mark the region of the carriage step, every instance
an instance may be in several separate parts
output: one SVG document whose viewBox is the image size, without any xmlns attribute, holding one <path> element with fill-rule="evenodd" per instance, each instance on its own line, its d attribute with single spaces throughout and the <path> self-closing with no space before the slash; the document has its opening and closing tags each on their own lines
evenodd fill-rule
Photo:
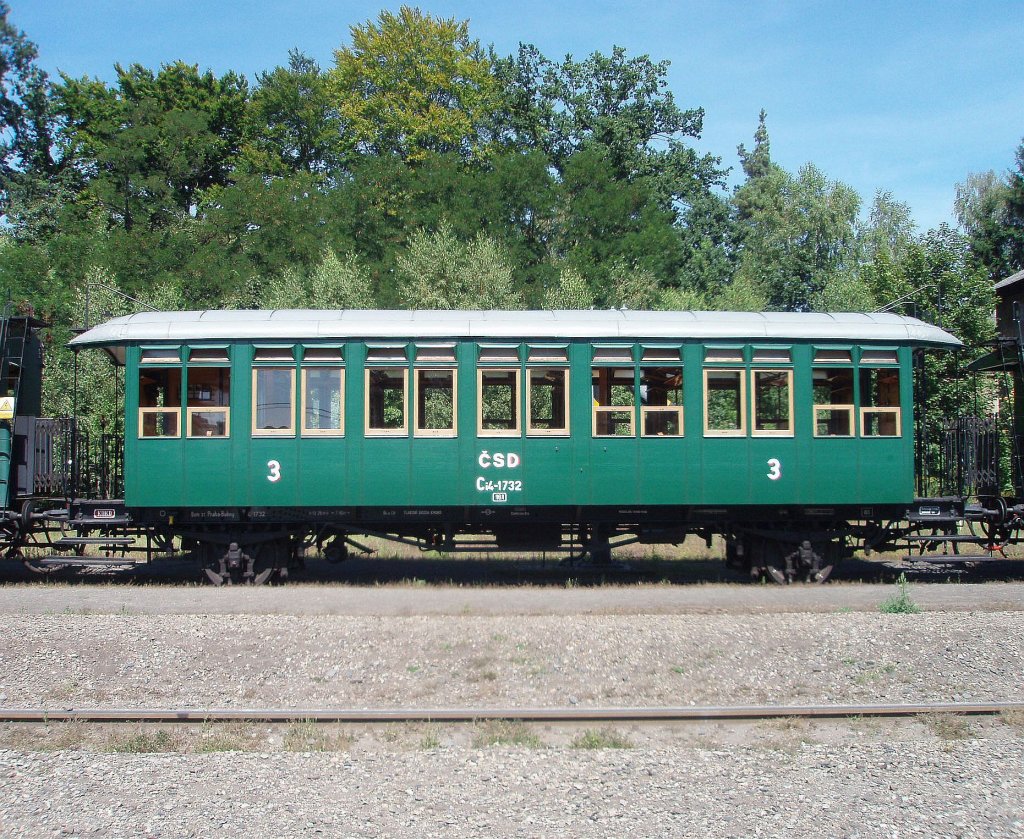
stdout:
<svg viewBox="0 0 1024 839">
<path fill-rule="evenodd" d="M 56 555 L 50 555 L 30 560 L 32 565 L 43 567 L 65 567 L 69 566 L 80 567 L 123 567 L 143 564 L 145 560 L 122 557 L 118 558 L 87 557 Z"/>
<path fill-rule="evenodd" d="M 57 549 L 91 546 L 128 547 L 133 545 L 136 540 L 132 537 L 64 537 L 53 543 L 53 547 Z"/>
<path fill-rule="evenodd" d="M 964 543 L 985 544 L 992 541 L 984 536 L 966 535 L 945 535 L 939 534 L 933 535 L 911 534 L 903 537 L 905 541 L 912 542 L 939 542 Z"/>
<path fill-rule="evenodd" d="M 903 561 L 912 563 L 916 562 L 940 564 L 970 564 L 986 562 L 1003 562 L 1008 561 L 1006 557 L 995 555 L 938 554 L 925 554 L 919 555 L 915 554 L 902 557 Z"/>
</svg>

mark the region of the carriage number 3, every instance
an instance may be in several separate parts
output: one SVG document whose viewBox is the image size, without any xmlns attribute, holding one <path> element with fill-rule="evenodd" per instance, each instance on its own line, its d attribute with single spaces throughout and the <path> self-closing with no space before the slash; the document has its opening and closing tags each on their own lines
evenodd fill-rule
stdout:
<svg viewBox="0 0 1024 839">
<path fill-rule="evenodd" d="M 769 469 L 767 476 L 769 479 L 774 481 L 780 479 L 782 474 L 781 463 L 778 459 L 772 458 L 767 461 L 767 465 Z"/>
<path fill-rule="evenodd" d="M 280 480 L 281 476 L 281 466 L 279 462 L 275 460 L 271 460 L 267 462 L 268 471 L 267 480 L 271 482 L 276 482 Z"/>
</svg>

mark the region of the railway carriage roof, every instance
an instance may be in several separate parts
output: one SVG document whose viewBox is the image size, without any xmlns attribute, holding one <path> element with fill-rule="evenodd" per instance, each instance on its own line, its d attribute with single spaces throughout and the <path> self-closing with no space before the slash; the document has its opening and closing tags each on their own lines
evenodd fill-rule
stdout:
<svg viewBox="0 0 1024 839">
<path fill-rule="evenodd" d="M 537 311 L 339 310 L 210 310 L 181 312 L 145 312 L 112 319 L 81 334 L 69 343 L 73 348 L 98 347 L 110 349 L 132 343 L 232 340 L 255 341 L 358 339 L 402 339 L 551 340 L 577 338 L 600 340 L 748 340 L 783 341 L 816 340 L 895 343 L 957 348 L 962 343 L 948 332 L 917 319 L 888 313 L 839 313 L 721 312 L 610 310 Z"/>
</svg>

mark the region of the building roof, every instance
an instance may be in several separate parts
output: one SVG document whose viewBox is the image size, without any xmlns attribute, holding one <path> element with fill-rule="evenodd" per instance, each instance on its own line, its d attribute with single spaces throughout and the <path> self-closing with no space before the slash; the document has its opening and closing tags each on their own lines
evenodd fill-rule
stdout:
<svg viewBox="0 0 1024 839">
<path fill-rule="evenodd" d="M 886 313 L 787 313 L 600 310 L 544 311 L 336 310 L 210 310 L 182 312 L 144 312 L 114 319 L 86 331 L 69 342 L 72 348 L 97 347 L 112 349 L 126 344 L 239 340 L 246 341 L 294 341 L 348 339 L 472 339 L 481 340 L 538 339 L 545 340 L 579 338 L 602 340 L 831 340 L 957 347 L 962 343 L 950 333 L 917 319 Z"/>
<path fill-rule="evenodd" d="M 1024 270 L 1021 270 L 995 284 L 994 289 L 1000 293 L 1005 289 L 1016 284 L 1022 280 L 1024 280 Z"/>
</svg>

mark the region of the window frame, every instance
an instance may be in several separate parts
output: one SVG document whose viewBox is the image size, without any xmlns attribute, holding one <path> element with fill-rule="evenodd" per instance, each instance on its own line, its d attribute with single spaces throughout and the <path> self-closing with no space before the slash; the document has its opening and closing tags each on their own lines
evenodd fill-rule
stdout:
<svg viewBox="0 0 1024 839">
<path fill-rule="evenodd" d="M 185 380 L 184 369 L 180 361 L 180 347 L 174 347 L 179 357 L 177 362 L 169 361 L 145 360 L 140 352 L 140 361 L 137 372 L 138 392 L 137 391 L 138 417 L 137 438 L 141 440 L 182 439 L 182 406 L 185 394 Z M 179 375 L 178 387 L 179 393 L 178 404 L 174 406 L 142 406 L 142 393 L 141 378 L 147 371 L 176 370 Z M 145 416 L 163 414 L 175 416 L 177 434 L 156 434 L 150 435 L 144 433 L 145 421 Z"/>
<path fill-rule="evenodd" d="M 791 437 L 795 436 L 794 397 L 793 387 L 794 381 L 794 372 L 792 367 L 784 367 L 766 366 L 750 368 L 750 398 L 751 402 L 750 437 Z M 757 383 L 757 376 L 764 373 L 775 374 L 785 374 L 788 400 L 787 411 L 788 429 L 757 429 L 758 392 Z"/>
<path fill-rule="evenodd" d="M 345 413 L 346 405 L 345 380 L 345 367 L 336 362 L 316 363 L 304 364 L 301 368 L 301 397 L 300 401 L 301 425 L 301 437 L 345 437 Z M 307 372 L 312 370 L 317 371 L 331 370 L 339 373 L 339 391 L 341 395 L 341 402 L 339 416 L 339 429 L 332 428 L 324 429 L 310 428 L 306 425 L 307 419 Z"/>
<path fill-rule="evenodd" d="M 747 367 L 731 366 L 703 366 L 702 371 L 703 395 L 702 399 L 703 407 L 703 436 L 713 438 L 739 438 L 747 436 L 748 420 L 748 394 Z M 709 396 L 711 392 L 708 386 L 709 374 L 736 373 L 739 384 L 739 410 L 740 428 L 714 429 L 710 428 Z"/>
<path fill-rule="evenodd" d="M 858 431 L 862 439 L 897 439 L 903 437 L 902 408 L 902 390 L 904 373 L 897 354 L 894 362 L 872 362 L 859 364 L 856 383 L 860 407 L 858 420 Z M 863 373 L 873 371 L 895 371 L 897 379 L 896 405 L 865 405 L 865 395 L 863 391 Z M 880 416 L 895 416 L 895 432 L 891 434 L 871 434 L 866 431 L 871 415 Z M 898 353 L 894 347 L 871 348 L 875 351 Z"/>
<path fill-rule="evenodd" d="M 231 408 L 233 371 L 229 344 L 189 346 L 187 354 L 188 360 L 184 366 L 185 374 L 183 381 L 183 399 L 186 420 L 185 435 L 187 439 L 224 440 L 231 437 Z M 228 375 L 228 383 L 226 404 L 222 406 L 189 406 L 188 389 L 191 385 L 191 375 L 193 370 L 226 370 Z M 207 434 L 202 435 L 193 433 L 193 424 L 196 417 L 205 414 L 224 414 L 224 433 L 219 435 Z M 195 355 L 205 353 L 212 354 L 223 352 L 223 356 L 204 358 Z"/>
<path fill-rule="evenodd" d="M 678 369 L 680 374 L 680 383 L 678 389 L 680 393 L 680 405 L 646 405 L 640 402 L 640 436 L 644 438 L 657 439 L 677 439 L 685 436 L 685 393 L 683 385 L 685 378 L 684 366 L 680 355 L 673 363 L 650 360 L 646 365 L 642 362 L 640 368 L 639 383 L 643 387 L 643 375 L 645 369 Z M 668 434 L 648 433 L 646 419 L 649 415 L 668 414 L 677 414 L 678 434 Z"/>
<path fill-rule="evenodd" d="M 409 370 L 408 366 L 389 365 L 383 363 L 364 367 L 364 436 L 368 438 L 409 437 Z M 401 428 L 371 428 L 371 409 L 370 405 L 371 389 L 371 375 L 374 370 L 400 371 L 402 375 L 402 396 L 403 422 Z"/>
<path fill-rule="evenodd" d="M 814 373 L 819 369 L 825 372 L 845 370 L 850 373 L 850 394 L 853 401 L 849 403 L 824 403 L 812 402 L 812 437 L 819 439 L 850 439 L 858 436 L 858 426 L 856 414 L 856 372 L 850 360 L 838 360 L 834 361 L 823 358 L 812 363 L 811 370 L 811 385 L 812 401 L 815 387 Z M 819 413 L 824 411 L 844 412 L 847 416 L 848 422 L 849 434 L 823 434 L 818 432 Z M 827 348 L 831 351 L 838 352 L 849 351 L 842 348 Z M 815 348 L 815 354 L 821 349 L 825 348 Z"/>
<path fill-rule="evenodd" d="M 251 425 L 251 437 L 272 437 L 281 438 L 294 437 L 296 433 L 296 421 L 295 417 L 296 401 L 296 385 L 295 366 L 286 366 L 280 363 L 261 362 L 254 365 L 252 369 L 252 387 L 251 398 L 252 402 Z M 289 406 L 288 411 L 289 425 L 285 428 L 280 429 L 260 428 L 257 425 L 258 416 L 259 374 L 265 371 L 283 371 L 289 373 Z"/>
<path fill-rule="evenodd" d="M 618 363 L 611 359 L 603 362 L 598 359 L 595 349 L 595 359 L 591 362 L 589 378 L 592 408 L 591 432 L 594 439 L 635 439 L 637 435 L 638 380 L 637 365 L 632 361 L 622 361 Z M 627 406 L 606 405 L 598 404 L 593 392 L 595 374 L 601 370 L 607 370 L 612 371 L 625 370 L 629 372 L 632 378 L 632 384 L 630 390 L 632 402 Z M 607 415 L 629 412 L 629 434 L 602 434 L 598 432 L 598 416 Z M 616 386 L 613 381 L 609 388 Z M 632 347 L 630 351 L 632 356 Z"/>
<path fill-rule="evenodd" d="M 456 438 L 458 434 L 458 368 L 450 365 L 426 365 L 413 368 L 413 436 L 423 438 Z M 452 381 L 452 427 L 448 429 L 426 429 L 420 427 L 420 375 L 425 373 L 451 373 Z"/>
<path fill-rule="evenodd" d="M 521 437 L 523 425 L 521 403 L 522 382 L 521 367 L 513 367 L 507 365 L 477 366 L 477 437 L 501 437 L 510 438 Z M 483 376 L 489 373 L 513 373 L 515 379 L 513 401 L 515 408 L 515 426 L 511 429 L 483 429 L 483 422 Z"/>
<path fill-rule="evenodd" d="M 567 365 L 538 363 L 526 368 L 526 385 L 525 389 L 526 403 L 526 435 L 536 437 L 570 437 L 570 408 L 571 404 L 570 393 L 571 382 L 570 369 Z M 564 426 L 558 429 L 546 428 L 534 428 L 532 414 L 532 385 L 531 376 L 534 371 L 550 371 L 561 372 L 564 376 L 562 408 L 564 420 Z"/>
</svg>

